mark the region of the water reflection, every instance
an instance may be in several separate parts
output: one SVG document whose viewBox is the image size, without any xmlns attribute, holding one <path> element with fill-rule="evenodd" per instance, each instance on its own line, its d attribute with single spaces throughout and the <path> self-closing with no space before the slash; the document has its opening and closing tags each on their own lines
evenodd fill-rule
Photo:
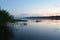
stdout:
<svg viewBox="0 0 60 40">
<path fill-rule="evenodd" d="M 25 26 L 27 26 L 27 23 L 22 24 Z"/>
<path fill-rule="evenodd" d="M 56 23 L 57 24 L 58 23 L 59 25 L 60 21 L 60 20 L 51 20 L 47 19 L 49 20 L 36 20 L 33 22 L 39 22 L 44 23 L 42 22 L 47 23 Z"/>
<path fill-rule="evenodd" d="M 38 22 L 36 22 L 36 20 L 33 20 L 33 21 L 30 20 L 30 21 L 27 22 L 17 22 L 14 25 L 15 28 L 17 28 L 15 29 L 16 32 L 14 33 L 15 34 L 15 37 L 14 40 L 60 40 L 60 20 L 40 20 L 40 21 L 38 20 Z M 17 29 L 17 30 L 16 29 Z"/>
<path fill-rule="evenodd" d="M 27 26 L 27 22 L 16 22 L 13 24 L 23 26 Z"/>
<path fill-rule="evenodd" d="M 17 31 L 21 30 L 22 27 L 26 27 L 27 26 L 27 22 L 16 22 L 10 25 L 11 27 L 13 26 L 14 27 L 14 31 L 16 33 Z M 13 25 L 11 26 L 11 25 Z"/>
<path fill-rule="evenodd" d="M 54 30 L 56 33 L 59 29 L 60 28 L 55 28 Z"/>
</svg>

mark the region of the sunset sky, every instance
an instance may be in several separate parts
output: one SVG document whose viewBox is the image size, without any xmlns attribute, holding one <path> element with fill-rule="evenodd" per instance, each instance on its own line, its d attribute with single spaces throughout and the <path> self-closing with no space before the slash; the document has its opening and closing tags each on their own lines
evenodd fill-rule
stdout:
<svg viewBox="0 0 60 40">
<path fill-rule="evenodd" d="M 32 16 L 41 16 L 41 15 L 45 16 L 56 15 L 60 15 L 60 0 L 0 0 L 0 8 L 7 10 L 9 12 L 11 12 L 9 13 L 17 17 Z"/>
</svg>

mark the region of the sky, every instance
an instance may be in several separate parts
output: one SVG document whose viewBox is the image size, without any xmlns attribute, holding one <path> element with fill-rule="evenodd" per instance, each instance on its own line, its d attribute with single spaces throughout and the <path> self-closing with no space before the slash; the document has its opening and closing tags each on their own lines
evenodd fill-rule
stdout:
<svg viewBox="0 0 60 40">
<path fill-rule="evenodd" d="M 7 10 L 8 12 L 16 17 L 20 17 L 31 16 L 39 16 L 43 15 L 43 16 L 56 15 L 60 15 L 60 0 L 0 0 L 0 8 L 3 9 Z"/>
</svg>

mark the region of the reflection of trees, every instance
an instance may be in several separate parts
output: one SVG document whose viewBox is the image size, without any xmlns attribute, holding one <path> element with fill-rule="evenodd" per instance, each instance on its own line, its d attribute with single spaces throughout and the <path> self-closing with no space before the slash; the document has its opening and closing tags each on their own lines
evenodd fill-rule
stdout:
<svg viewBox="0 0 60 40">
<path fill-rule="evenodd" d="M 14 20 L 13 16 L 9 14 L 6 10 L 0 9 L 0 40 L 9 40 L 10 36 L 11 38 L 12 32 L 11 28 L 7 27 L 6 23 L 7 24 L 9 22 L 13 22 Z"/>
<path fill-rule="evenodd" d="M 28 23 L 23 23 L 24 26 L 28 25 L 26 24 Z"/>
<path fill-rule="evenodd" d="M 27 22 L 15 22 L 15 25 L 20 25 L 22 27 L 23 26 L 27 26 Z"/>
<path fill-rule="evenodd" d="M 42 22 L 42 20 L 37 20 L 34 22 Z"/>
<path fill-rule="evenodd" d="M 27 26 L 27 22 L 17 22 L 13 23 L 13 24 L 14 25 L 10 24 L 11 27 L 14 26 L 14 33 L 15 33 L 21 29 L 21 27 L 26 27 Z"/>
</svg>

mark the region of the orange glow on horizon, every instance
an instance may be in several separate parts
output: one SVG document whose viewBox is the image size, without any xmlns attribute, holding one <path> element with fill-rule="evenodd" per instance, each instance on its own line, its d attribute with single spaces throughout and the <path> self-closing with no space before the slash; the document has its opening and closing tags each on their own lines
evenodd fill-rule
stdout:
<svg viewBox="0 0 60 40">
<path fill-rule="evenodd" d="M 43 14 L 38 14 L 41 16 L 60 16 L 60 13 L 41 13 Z"/>
</svg>

